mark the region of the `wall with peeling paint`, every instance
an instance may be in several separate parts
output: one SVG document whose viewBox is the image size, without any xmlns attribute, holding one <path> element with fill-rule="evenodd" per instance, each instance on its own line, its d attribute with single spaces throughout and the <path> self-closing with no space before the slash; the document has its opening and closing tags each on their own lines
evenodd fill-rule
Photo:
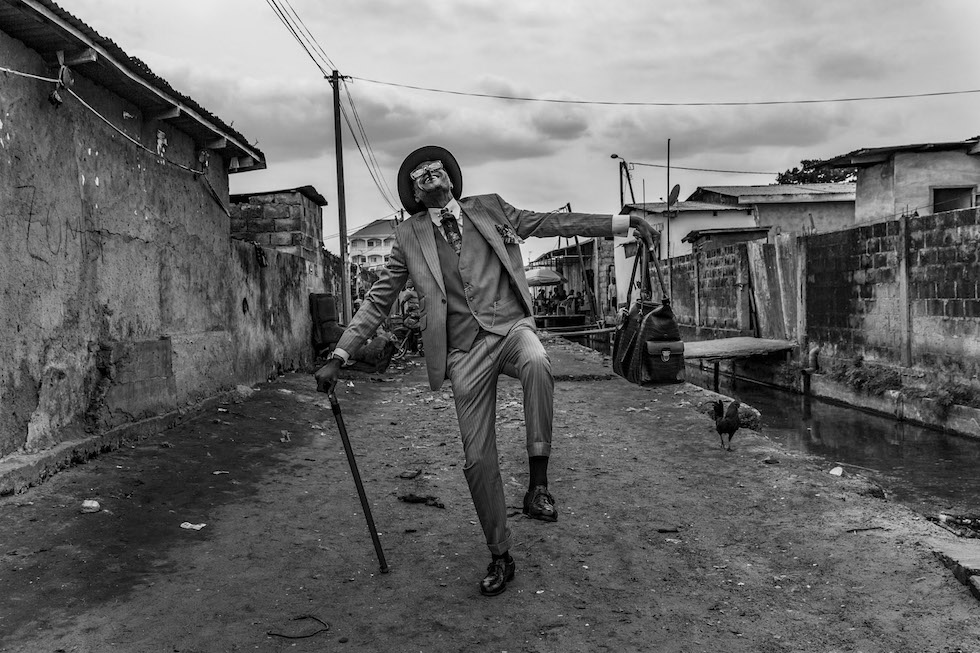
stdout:
<svg viewBox="0 0 980 653">
<path fill-rule="evenodd" d="M 309 322 L 306 295 L 324 290 L 324 266 L 273 252 L 270 266 L 256 270 L 254 247 L 229 240 L 227 164 L 215 155 L 205 176 L 192 174 L 135 147 L 68 94 L 59 108 L 48 102 L 52 84 L 18 76 L 0 75 L 0 332 L 6 336 L 0 340 L 0 457 L 15 452 L 32 452 L 188 406 L 240 384 L 263 380 L 278 369 L 309 363 Z M 156 147 L 158 130 L 166 133 L 166 157 L 189 166 L 196 155 L 193 140 L 167 123 L 148 119 L 136 107 L 78 75 L 74 91 L 135 140 Z M 0 32 L 0 60 L 11 69 L 47 77 L 51 74 L 37 54 Z"/>
</svg>

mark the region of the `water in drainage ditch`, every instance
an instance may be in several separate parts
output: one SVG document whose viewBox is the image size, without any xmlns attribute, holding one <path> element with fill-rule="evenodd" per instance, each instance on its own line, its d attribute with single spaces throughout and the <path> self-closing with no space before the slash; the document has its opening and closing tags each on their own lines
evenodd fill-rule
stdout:
<svg viewBox="0 0 980 653">
<path fill-rule="evenodd" d="M 842 463 L 846 470 L 862 473 L 882 485 L 890 498 L 903 503 L 924 514 L 947 512 L 962 514 L 980 514 L 980 440 L 949 434 L 813 398 L 809 399 L 773 388 L 739 380 L 735 389 L 722 388 L 721 392 L 737 398 L 759 410 L 762 415 L 762 434 L 788 448 L 821 456 L 830 463 Z"/>
<path fill-rule="evenodd" d="M 721 387 L 720 391 L 754 407 L 762 413 L 762 434 L 788 448 L 821 456 L 830 464 L 842 463 L 847 470 L 864 474 L 881 485 L 892 499 L 900 502 L 925 515 L 943 513 L 980 515 L 980 439 L 944 433 L 857 409 L 788 392 L 739 379 L 735 389 Z M 576 341 L 608 355 L 611 349 L 607 339 L 585 338 Z M 699 382 L 689 374 L 688 380 L 694 384 Z"/>
</svg>

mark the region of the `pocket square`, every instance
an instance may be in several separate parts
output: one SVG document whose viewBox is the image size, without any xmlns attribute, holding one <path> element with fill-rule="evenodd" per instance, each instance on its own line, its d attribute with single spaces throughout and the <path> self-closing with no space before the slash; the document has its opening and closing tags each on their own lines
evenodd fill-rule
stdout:
<svg viewBox="0 0 980 653">
<path fill-rule="evenodd" d="M 510 244 L 521 244 L 524 242 L 509 224 L 497 224 L 496 229 L 500 234 L 505 243 Z"/>
</svg>

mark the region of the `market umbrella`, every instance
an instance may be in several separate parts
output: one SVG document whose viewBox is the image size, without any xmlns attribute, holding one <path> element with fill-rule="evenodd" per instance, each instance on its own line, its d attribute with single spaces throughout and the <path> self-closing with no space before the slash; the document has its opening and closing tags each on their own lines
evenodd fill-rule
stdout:
<svg viewBox="0 0 980 653">
<path fill-rule="evenodd" d="M 534 268 L 526 272 L 526 278 L 529 286 L 541 286 L 556 285 L 564 282 L 565 280 L 560 274 L 549 268 L 539 267 L 541 268 Z"/>
</svg>

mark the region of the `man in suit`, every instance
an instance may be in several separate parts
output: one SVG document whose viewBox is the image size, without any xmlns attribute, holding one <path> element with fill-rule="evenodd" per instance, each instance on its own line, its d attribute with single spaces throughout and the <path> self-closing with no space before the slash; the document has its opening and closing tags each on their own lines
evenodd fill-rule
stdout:
<svg viewBox="0 0 980 653">
<path fill-rule="evenodd" d="M 525 516 L 547 522 L 557 521 L 558 512 L 548 488 L 547 469 L 551 448 L 554 385 L 549 358 L 535 331 L 532 299 L 523 268 L 520 243 L 529 236 L 613 236 L 633 227 L 649 249 L 654 243 L 652 228 L 641 218 L 573 213 L 539 213 L 516 209 L 495 194 L 461 198 L 462 176 L 454 156 L 442 147 L 426 146 L 411 153 L 401 165 L 397 178 L 400 200 L 413 217 L 399 225 L 387 267 L 383 270 L 341 338 L 330 361 L 315 373 L 319 391 L 328 392 L 335 386 L 342 367 L 384 320 L 407 278 L 412 278 L 419 297 L 422 338 L 430 387 L 436 391 L 448 377 L 452 385 L 465 460 L 464 473 L 492 558 L 479 589 L 485 595 L 498 595 L 514 577 L 516 566 L 510 553 L 511 536 L 496 444 L 495 419 L 497 379 L 501 372 L 522 381 L 530 482 L 522 504 Z"/>
</svg>

